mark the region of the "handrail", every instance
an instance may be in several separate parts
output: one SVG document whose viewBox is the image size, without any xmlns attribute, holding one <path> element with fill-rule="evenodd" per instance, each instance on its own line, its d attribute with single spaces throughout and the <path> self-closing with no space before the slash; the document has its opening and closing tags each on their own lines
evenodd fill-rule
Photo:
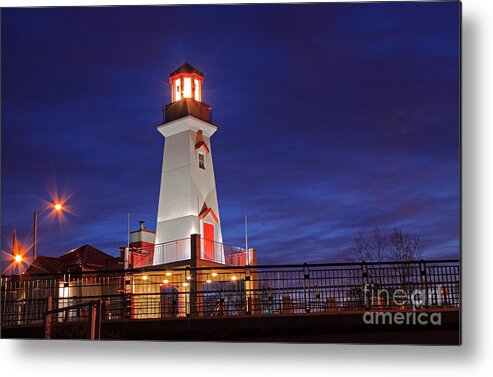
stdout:
<svg viewBox="0 0 493 377">
<path fill-rule="evenodd" d="M 402 265 L 406 265 L 424 263 L 428 264 L 447 263 L 460 263 L 460 259 L 436 259 L 432 260 L 395 261 L 371 262 L 343 262 L 321 263 L 284 264 L 266 264 L 254 265 L 232 266 L 225 265 L 220 267 L 221 270 L 226 270 L 250 269 L 254 268 L 259 269 L 286 268 L 323 267 L 360 266 L 364 264 L 368 266 Z M 201 270 L 211 270 L 218 269 L 218 267 L 183 267 L 167 268 L 162 265 L 154 265 L 145 267 L 123 270 L 125 269 L 96 271 L 85 271 L 71 272 L 70 275 L 78 276 L 91 275 L 113 275 L 130 274 L 151 271 L 162 271 L 164 269 L 172 271 Z M 68 273 L 36 273 L 38 274 L 21 275 L 25 278 L 29 277 L 29 281 L 36 277 L 62 277 Z M 5 274 L 1 276 L 1 279 L 11 279 L 13 276 Z M 14 277 L 19 277 L 19 275 L 14 275 Z"/>
<path fill-rule="evenodd" d="M 101 300 L 92 300 L 94 301 L 83 302 L 85 303 L 76 304 L 60 308 L 52 309 L 47 311 L 46 314 L 53 314 L 72 310 L 77 309 L 84 307 L 98 305 L 100 301 Z M 112 295 L 115 296 L 117 295 Z"/>
</svg>

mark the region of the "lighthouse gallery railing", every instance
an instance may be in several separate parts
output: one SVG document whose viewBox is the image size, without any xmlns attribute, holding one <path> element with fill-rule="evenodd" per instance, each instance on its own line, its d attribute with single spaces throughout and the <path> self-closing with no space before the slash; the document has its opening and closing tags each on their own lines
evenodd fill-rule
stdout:
<svg viewBox="0 0 493 377">
<path fill-rule="evenodd" d="M 136 248 L 135 247 L 129 248 L 125 256 L 125 266 L 132 268 L 139 268 L 153 265 L 154 261 L 157 260 L 162 264 L 190 260 L 191 256 L 191 239 L 189 237 L 164 243 Z M 199 258 L 203 260 L 231 266 L 241 266 L 254 264 L 253 252 L 244 248 L 202 238 L 200 238 L 200 245 Z"/>
</svg>

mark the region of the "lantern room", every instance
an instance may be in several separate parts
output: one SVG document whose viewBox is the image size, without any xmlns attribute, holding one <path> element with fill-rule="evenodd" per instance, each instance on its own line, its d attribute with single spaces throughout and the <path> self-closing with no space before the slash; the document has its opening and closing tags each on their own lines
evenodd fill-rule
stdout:
<svg viewBox="0 0 493 377">
<path fill-rule="evenodd" d="M 189 98 L 199 102 L 202 100 L 202 83 L 204 79 L 204 75 L 189 64 L 187 62 L 170 74 L 169 82 L 170 82 L 172 94 L 172 102 L 177 102 L 183 99 Z"/>
<path fill-rule="evenodd" d="M 202 101 L 202 87 L 205 75 L 189 64 L 185 63 L 170 74 L 169 81 L 171 88 L 171 102 L 163 107 L 163 123 L 171 122 L 188 116 L 192 116 L 205 122 L 212 123 L 212 108 Z"/>
</svg>

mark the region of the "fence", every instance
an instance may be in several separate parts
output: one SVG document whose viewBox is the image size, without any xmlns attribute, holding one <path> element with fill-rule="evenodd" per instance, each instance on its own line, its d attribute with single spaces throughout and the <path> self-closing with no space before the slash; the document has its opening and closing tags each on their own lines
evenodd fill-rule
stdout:
<svg viewBox="0 0 493 377">
<path fill-rule="evenodd" d="M 101 339 L 101 323 L 102 301 L 100 300 L 91 301 L 66 307 L 55 309 L 51 309 L 52 305 L 52 299 L 50 296 L 47 300 L 47 311 L 45 315 L 44 327 L 46 339 L 52 339 L 56 334 L 58 337 L 77 338 L 88 338 L 92 340 Z M 78 323 L 79 326 L 68 329 L 62 324 L 68 320 L 70 313 L 75 310 L 79 313 L 78 319 L 83 320 Z M 58 320 L 61 316 L 62 321 Z M 86 337 L 83 333 L 87 333 Z"/>
<path fill-rule="evenodd" d="M 395 310 L 406 311 L 421 307 L 432 308 L 460 308 L 460 268 L 458 260 L 432 261 L 334 264 L 224 267 L 216 268 L 181 269 L 152 271 L 132 270 L 115 272 L 54 276 L 1 277 L 1 326 L 14 326 L 43 323 L 50 301 L 58 322 L 69 322 L 80 321 L 87 316 L 82 304 L 101 299 L 103 321 L 161 318 L 257 315 L 304 314 L 374 310 Z M 70 307 L 75 309 L 57 310 Z"/>
</svg>

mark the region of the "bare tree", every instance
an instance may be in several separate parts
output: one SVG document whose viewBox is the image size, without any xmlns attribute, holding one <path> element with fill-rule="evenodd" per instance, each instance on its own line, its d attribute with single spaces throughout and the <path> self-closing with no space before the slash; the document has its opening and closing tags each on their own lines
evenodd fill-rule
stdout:
<svg viewBox="0 0 493 377">
<path fill-rule="evenodd" d="M 385 261 L 389 251 L 389 247 L 388 237 L 377 228 L 374 228 L 369 235 L 362 232 L 359 232 L 355 238 L 353 244 L 353 255 L 349 256 L 350 261 L 357 262 L 365 261 L 380 262 Z"/>
<path fill-rule="evenodd" d="M 421 259 L 423 255 L 423 247 L 419 237 L 414 235 L 405 233 L 400 229 L 395 229 L 388 233 L 383 232 L 375 227 L 372 231 L 367 233 L 359 232 L 355 238 L 353 244 L 353 253 L 348 259 L 352 262 L 394 262 L 383 266 L 368 266 L 367 271 L 366 282 L 362 279 L 358 285 L 350 288 L 347 293 L 350 300 L 353 304 L 363 302 L 364 296 L 362 289 L 359 285 L 379 289 L 385 287 L 388 293 L 398 288 L 410 291 L 415 282 L 419 272 L 419 268 L 416 264 L 407 262 L 417 261 Z"/>
<path fill-rule="evenodd" d="M 399 229 L 394 229 L 388 237 L 389 247 L 389 254 L 388 256 L 391 261 L 402 262 L 406 262 L 420 260 L 423 256 L 423 247 L 420 240 L 417 236 L 405 233 L 404 233 Z"/>
<path fill-rule="evenodd" d="M 396 266 L 399 272 L 399 282 L 402 288 L 406 289 L 410 289 L 408 286 L 412 284 L 413 278 L 417 271 L 414 269 L 417 267 L 405 262 L 417 261 L 423 257 L 423 248 L 420 240 L 417 236 L 404 233 L 401 230 L 395 229 L 389 234 L 389 242 L 390 248 L 389 257 L 391 261 L 395 261 L 397 262 Z"/>
<path fill-rule="evenodd" d="M 400 229 L 395 229 L 389 233 L 383 233 L 379 228 L 375 228 L 369 233 L 359 232 L 355 238 L 353 244 L 353 254 L 349 257 L 349 261 L 358 262 L 364 261 L 369 262 L 382 262 L 386 261 L 401 262 L 405 262 L 422 259 L 423 253 L 423 249 L 421 241 L 417 236 L 405 233 Z"/>
</svg>

